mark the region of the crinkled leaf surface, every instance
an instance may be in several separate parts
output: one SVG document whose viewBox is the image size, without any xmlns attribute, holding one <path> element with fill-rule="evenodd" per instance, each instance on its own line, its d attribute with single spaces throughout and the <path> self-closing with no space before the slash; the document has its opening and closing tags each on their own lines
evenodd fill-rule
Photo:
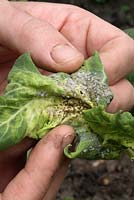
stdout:
<svg viewBox="0 0 134 200">
<path fill-rule="evenodd" d="M 108 103 L 109 104 L 113 96 L 107 84 L 107 78 L 97 51 L 93 56 L 86 60 L 78 71 L 69 75 L 61 72 L 46 76 L 41 75 L 31 59 L 28 53 L 24 54 L 17 59 L 8 77 L 8 84 L 2 96 L 0 96 L 0 150 L 2 150 L 21 141 L 25 136 L 37 139 L 42 138 L 51 129 L 61 124 L 68 124 L 74 127 L 76 134 L 73 149 L 71 144 L 66 147 L 64 151 L 65 155 L 71 158 L 80 157 L 78 158 L 95 159 L 114 159 L 119 157 L 122 152 L 128 152 L 132 159 L 134 155 L 133 150 L 134 140 L 133 123 L 134 119 L 132 115 L 126 112 L 124 113 L 120 112 L 115 114 L 110 114 L 104 111 Z"/>
</svg>

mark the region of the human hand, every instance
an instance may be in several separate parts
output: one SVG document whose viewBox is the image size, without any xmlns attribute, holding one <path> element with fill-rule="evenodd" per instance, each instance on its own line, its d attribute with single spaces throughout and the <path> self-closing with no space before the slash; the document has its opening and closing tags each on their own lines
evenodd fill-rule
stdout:
<svg viewBox="0 0 134 200">
<path fill-rule="evenodd" d="M 30 200 L 53 200 L 57 192 L 65 174 L 68 164 L 68 159 L 63 156 L 63 150 L 66 145 L 72 142 L 74 136 L 73 133 L 73 129 L 68 126 L 64 125 L 51 130 L 48 135 L 41 139 L 32 151 L 28 160 L 25 166 L 7 186 L 4 191 L 0 195 L 0 200 L 25 200 L 23 199 Z M 24 158 L 24 152 L 31 146 L 31 141 L 25 140 L 20 144 L 13 147 L 3 152 L 0 152 L 0 176 L 2 177 L 0 181 L 1 186 L 6 184 L 6 179 L 11 179 L 15 174 L 12 173 L 16 173 L 16 169 L 19 171 L 16 167 L 19 160 L 19 162 L 20 170 L 25 161 L 23 159 L 20 163 L 20 154 L 22 159 Z M 6 171 L 5 175 L 2 171 Z M 12 169 L 14 167 L 14 171 Z M 10 169 L 11 166 L 11 170 Z"/>
</svg>

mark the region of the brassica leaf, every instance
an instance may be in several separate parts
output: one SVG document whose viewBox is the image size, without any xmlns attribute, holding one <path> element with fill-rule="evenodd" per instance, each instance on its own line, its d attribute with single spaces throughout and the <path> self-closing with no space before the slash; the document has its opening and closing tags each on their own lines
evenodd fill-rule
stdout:
<svg viewBox="0 0 134 200">
<path fill-rule="evenodd" d="M 23 138 L 28 137 L 36 139 L 40 139 L 53 128 L 61 124 L 67 124 L 73 126 L 76 134 L 73 146 L 70 143 L 64 150 L 65 155 L 71 158 L 77 158 L 75 157 L 90 159 L 114 159 L 118 158 L 122 152 L 127 152 L 133 160 L 134 154 L 133 150 L 134 140 L 133 125 L 134 118 L 129 112 L 121 112 L 114 114 L 107 113 L 105 110 L 106 106 L 111 102 L 113 95 L 107 84 L 107 77 L 100 59 L 99 55 L 96 51 L 95 54 L 85 61 L 81 67 L 77 72 L 70 74 L 60 72 L 47 76 L 41 75 L 30 57 L 29 53 L 24 54 L 18 58 L 9 74 L 7 86 L 2 96 L 0 96 L 0 150 L 3 150 L 21 141 Z"/>
</svg>

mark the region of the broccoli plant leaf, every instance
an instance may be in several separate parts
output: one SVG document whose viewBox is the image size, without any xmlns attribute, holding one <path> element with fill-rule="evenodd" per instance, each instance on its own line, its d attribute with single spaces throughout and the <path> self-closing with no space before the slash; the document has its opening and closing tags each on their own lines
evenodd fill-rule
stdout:
<svg viewBox="0 0 134 200">
<path fill-rule="evenodd" d="M 130 155 L 131 152 L 131 159 L 133 159 L 134 157 L 134 129 L 133 131 L 134 123 L 134 118 L 130 112 L 126 112 L 120 111 L 114 114 L 110 113 L 107 113 L 104 108 L 104 106 L 97 106 L 99 107 L 95 107 L 89 110 L 84 111 L 84 116 L 87 121 L 88 124 L 91 129 L 92 130 L 101 138 L 102 146 L 108 146 L 112 145 L 112 148 L 116 149 L 117 147 L 119 151 L 126 152 Z"/>
<path fill-rule="evenodd" d="M 132 115 L 128 112 L 119 112 L 115 114 L 106 113 L 104 105 L 99 105 L 101 106 L 96 106 L 91 109 L 86 109 L 88 110 L 83 111 L 83 116 L 84 120 L 77 120 L 77 125 L 73 123 L 72 124 L 75 128 L 76 134 L 77 132 L 75 144 L 75 151 L 70 151 L 70 149 L 72 145 L 68 145 L 64 150 L 65 154 L 70 158 L 74 158 L 76 157 L 88 159 L 118 159 L 120 155 L 120 154 L 125 152 L 129 154 L 132 160 L 134 157 L 134 149 L 133 151 L 134 143 L 134 134 L 133 129 L 134 119 Z M 82 123 L 85 119 L 86 123 Z"/>
<path fill-rule="evenodd" d="M 30 58 L 30 54 L 26 53 L 18 58 L 9 74 L 8 79 L 8 84 L 4 92 L 3 96 L 0 96 L 0 149 L 4 149 L 12 145 L 17 143 L 27 136 L 37 139 L 42 137 L 44 135 L 51 129 L 60 124 L 71 124 L 72 120 L 78 122 L 74 119 L 83 118 L 83 110 L 90 108 L 96 105 L 101 104 L 107 105 L 110 101 L 112 97 L 112 94 L 107 85 L 106 75 L 105 75 L 103 67 L 98 54 L 97 51 L 90 59 L 86 60 L 82 67 L 76 72 L 70 75 L 63 73 L 56 73 L 49 76 L 45 76 L 41 75 Z M 93 66 L 95 66 L 95 71 L 93 70 Z"/>
<path fill-rule="evenodd" d="M 64 150 L 65 155 L 71 158 L 77 158 L 75 157 L 90 159 L 115 159 L 119 157 L 122 152 L 127 152 L 132 159 L 134 156 L 133 148 L 134 142 L 133 135 L 133 116 L 129 113 L 125 112 L 121 112 L 114 114 L 110 114 L 105 111 L 106 106 L 110 103 L 113 97 L 112 93 L 107 84 L 107 77 L 100 59 L 99 55 L 96 51 L 95 54 L 85 61 L 81 67 L 76 73 L 68 74 L 61 72 L 46 76 L 42 76 L 34 64 L 29 54 L 25 53 L 17 59 L 8 77 L 8 83 L 2 96 L 0 96 L 0 150 L 5 149 L 21 141 L 23 138 L 28 137 L 36 139 L 40 139 L 53 128 L 61 124 L 67 124 L 74 127 L 76 135 L 73 146 L 70 143 Z"/>
</svg>

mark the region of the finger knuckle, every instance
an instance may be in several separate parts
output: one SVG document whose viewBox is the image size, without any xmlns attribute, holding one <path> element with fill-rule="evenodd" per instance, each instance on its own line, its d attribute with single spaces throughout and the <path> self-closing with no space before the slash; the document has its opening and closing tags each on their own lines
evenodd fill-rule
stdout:
<svg viewBox="0 0 134 200">
<path fill-rule="evenodd" d="M 19 32 L 19 33 L 20 42 L 21 40 L 23 45 L 24 43 L 24 47 L 25 48 L 29 46 L 30 48 L 31 44 L 33 44 L 37 38 L 38 36 L 39 38 L 39 33 L 44 27 L 41 21 L 38 20 L 32 17 L 29 17 L 21 26 Z M 25 44 L 27 44 L 29 45 L 25 45 Z"/>
</svg>

